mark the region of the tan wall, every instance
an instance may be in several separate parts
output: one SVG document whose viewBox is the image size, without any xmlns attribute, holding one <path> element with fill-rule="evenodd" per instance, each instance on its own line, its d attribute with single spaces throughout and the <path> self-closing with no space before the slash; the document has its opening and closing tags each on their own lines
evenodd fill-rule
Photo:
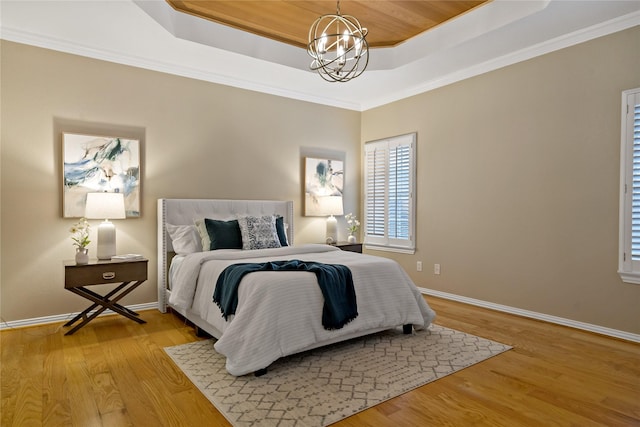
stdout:
<svg viewBox="0 0 640 427">
<path fill-rule="evenodd" d="M 640 26 L 629 30 L 581 44 L 363 113 L 361 138 L 366 141 L 414 131 L 418 131 L 417 162 L 418 187 L 417 250 L 415 256 L 389 255 L 401 262 L 418 285 L 445 292 L 640 334 L 640 285 L 624 284 L 617 275 L 621 91 L 640 86 Z M 440 263 L 442 274 L 433 275 L 433 264 Z M 415 271 L 418 259 L 424 263 L 423 273 Z"/>
<path fill-rule="evenodd" d="M 111 129 L 143 135 L 143 218 L 118 222 L 118 252 L 140 252 L 150 256 L 150 283 L 125 299 L 126 305 L 155 301 L 155 200 L 160 197 L 273 198 L 294 200 L 296 212 L 301 212 L 302 156 L 320 151 L 346 153 L 346 211 L 357 212 L 360 193 L 360 142 L 414 131 L 418 131 L 418 250 L 414 256 L 395 255 L 419 286 L 640 334 L 640 286 L 622 283 L 617 275 L 620 106 L 621 91 L 640 86 L 640 29 L 635 28 L 512 66 L 360 114 L 6 42 L 2 42 L 1 62 L 1 315 L 8 321 L 80 311 L 86 307 L 84 300 L 63 290 L 62 260 L 74 256 L 67 228 L 75 221 L 61 218 L 61 129 Z M 323 241 L 325 227 L 322 219 L 296 217 L 296 242 Z M 433 263 L 442 264 L 442 275 L 433 276 Z M 414 270 L 418 259 L 426 266 L 421 274 Z"/>
<path fill-rule="evenodd" d="M 88 305 L 86 301 L 64 290 L 62 259 L 72 259 L 74 253 L 68 229 L 76 220 L 61 218 L 61 130 L 113 130 L 143 136 L 142 218 L 116 222 L 119 253 L 141 252 L 150 258 L 150 281 L 123 300 L 126 305 L 156 301 L 156 199 L 165 197 L 273 199 L 294 200 L 294 211 L 301 213 L 302 187 L 302 155 L 327 152 L 342 154 L 346 159 L 345 211 L 357 211 L 360 195 L 360 113 L 268 95 L 2 41 L 1 158 L 1 315 L 7 321 L 25 319 L 80 311 Z M 296 216 L 296 242 L 324 242 L 325 224 L 323 219 Z"/>
</svg>

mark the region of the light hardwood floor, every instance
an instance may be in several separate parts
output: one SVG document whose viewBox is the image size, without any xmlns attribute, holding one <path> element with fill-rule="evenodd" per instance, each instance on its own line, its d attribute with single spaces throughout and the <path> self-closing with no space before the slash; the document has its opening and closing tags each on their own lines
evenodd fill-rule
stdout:
<svg viewBox="0 0 640 427">
<path fill-rule="evenodd" d="M 546 323 L 430 297 L 428 301 L 438 313 L 437 324 L 467 332 L 512 345 L 514 349 L 398 397 L 340 422 L 337 426 L 585 426 L 640 426 L 640 345 Z M 65 336 L 59 324 L 1 331 L 0 335 L 1 355 L 1 426 L 213 426 L 229 426 L 227 422 L 176 367 L 163 351 L 163 347 L 199 340 L 192 328 L 175 315 L 152 310 L 141 313 L 147 324 L 141 325 L 119 316 L 106 316 L 98 318 L 72 336 Z"/>
</svg>

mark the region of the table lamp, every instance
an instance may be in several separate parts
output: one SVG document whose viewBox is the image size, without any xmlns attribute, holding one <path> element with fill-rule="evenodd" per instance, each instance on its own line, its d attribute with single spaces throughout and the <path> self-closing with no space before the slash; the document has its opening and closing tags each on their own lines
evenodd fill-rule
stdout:
<svg viewBox="0 0 640 427">
<path fill-rule="evenodd" d="M 336 244 L 338 240 L 337 231 L 337 221 L 334 215 L 343 215 L 343 202 L 341 196 L 321 196 L 317 198 L 318 202 L 318 209 L 317 214 L 320 216 L 328 215 L 326 226 L 326 243 L 331 244 Z"/>
<path fill-rule="evenodd" d="M 124 197 L 122 193 L 113 193 L 101 192 L 99 193 L 88 193 L 87 196 L 85 210 L 85 217 L 89 219 L 105 219 L 98 227 L 98 236 L 97 259 L 102 260 L 111 259 L 116 253 L 116 230 L 114 224 L 108 220 L 113 219 L 125 219 L 126 215 L 124 201 Z"/>
</svg>

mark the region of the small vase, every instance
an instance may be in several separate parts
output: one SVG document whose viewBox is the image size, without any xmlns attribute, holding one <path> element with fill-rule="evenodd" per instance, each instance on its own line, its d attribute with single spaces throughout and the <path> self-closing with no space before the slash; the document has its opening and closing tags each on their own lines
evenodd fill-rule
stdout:
<svg viewBox="0 0 640 427">
<path fill-rule="evenodd" d="M 88 252 L 88 248 L 84 247 L 86 248 L 77 248 L 76 251 L 75 260 L 76 264 L 81 265 L 88 264 L 89 260 Z"/>
<path fill-rule="evenodd" d="M 356 243 L 356 236 L 352 233 L 350 233 L 347 238 L 348 243 Z"/>
</svg>

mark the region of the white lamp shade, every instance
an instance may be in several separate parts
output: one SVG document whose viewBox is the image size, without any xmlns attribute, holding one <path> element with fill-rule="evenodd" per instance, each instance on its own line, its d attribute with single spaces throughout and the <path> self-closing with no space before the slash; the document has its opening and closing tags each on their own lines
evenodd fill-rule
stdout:
<svg viewBox="0 0 640 427">
<path fill-rule="evenodd" d="M 85 217 L 89 219 L 124 219 L 126 216 L 123 193 L 110 193 L 102 192 L 100 193 L 88 193 L 87 196 L 85 210 Z"/>
<path fill-rule="evenodd" d="M 318 196 L 317 199 L 316 209 L 314 215 L 320 216 L 339 215 L 343 215 L 343 201 L 342 196 Z"/>
</svg>

